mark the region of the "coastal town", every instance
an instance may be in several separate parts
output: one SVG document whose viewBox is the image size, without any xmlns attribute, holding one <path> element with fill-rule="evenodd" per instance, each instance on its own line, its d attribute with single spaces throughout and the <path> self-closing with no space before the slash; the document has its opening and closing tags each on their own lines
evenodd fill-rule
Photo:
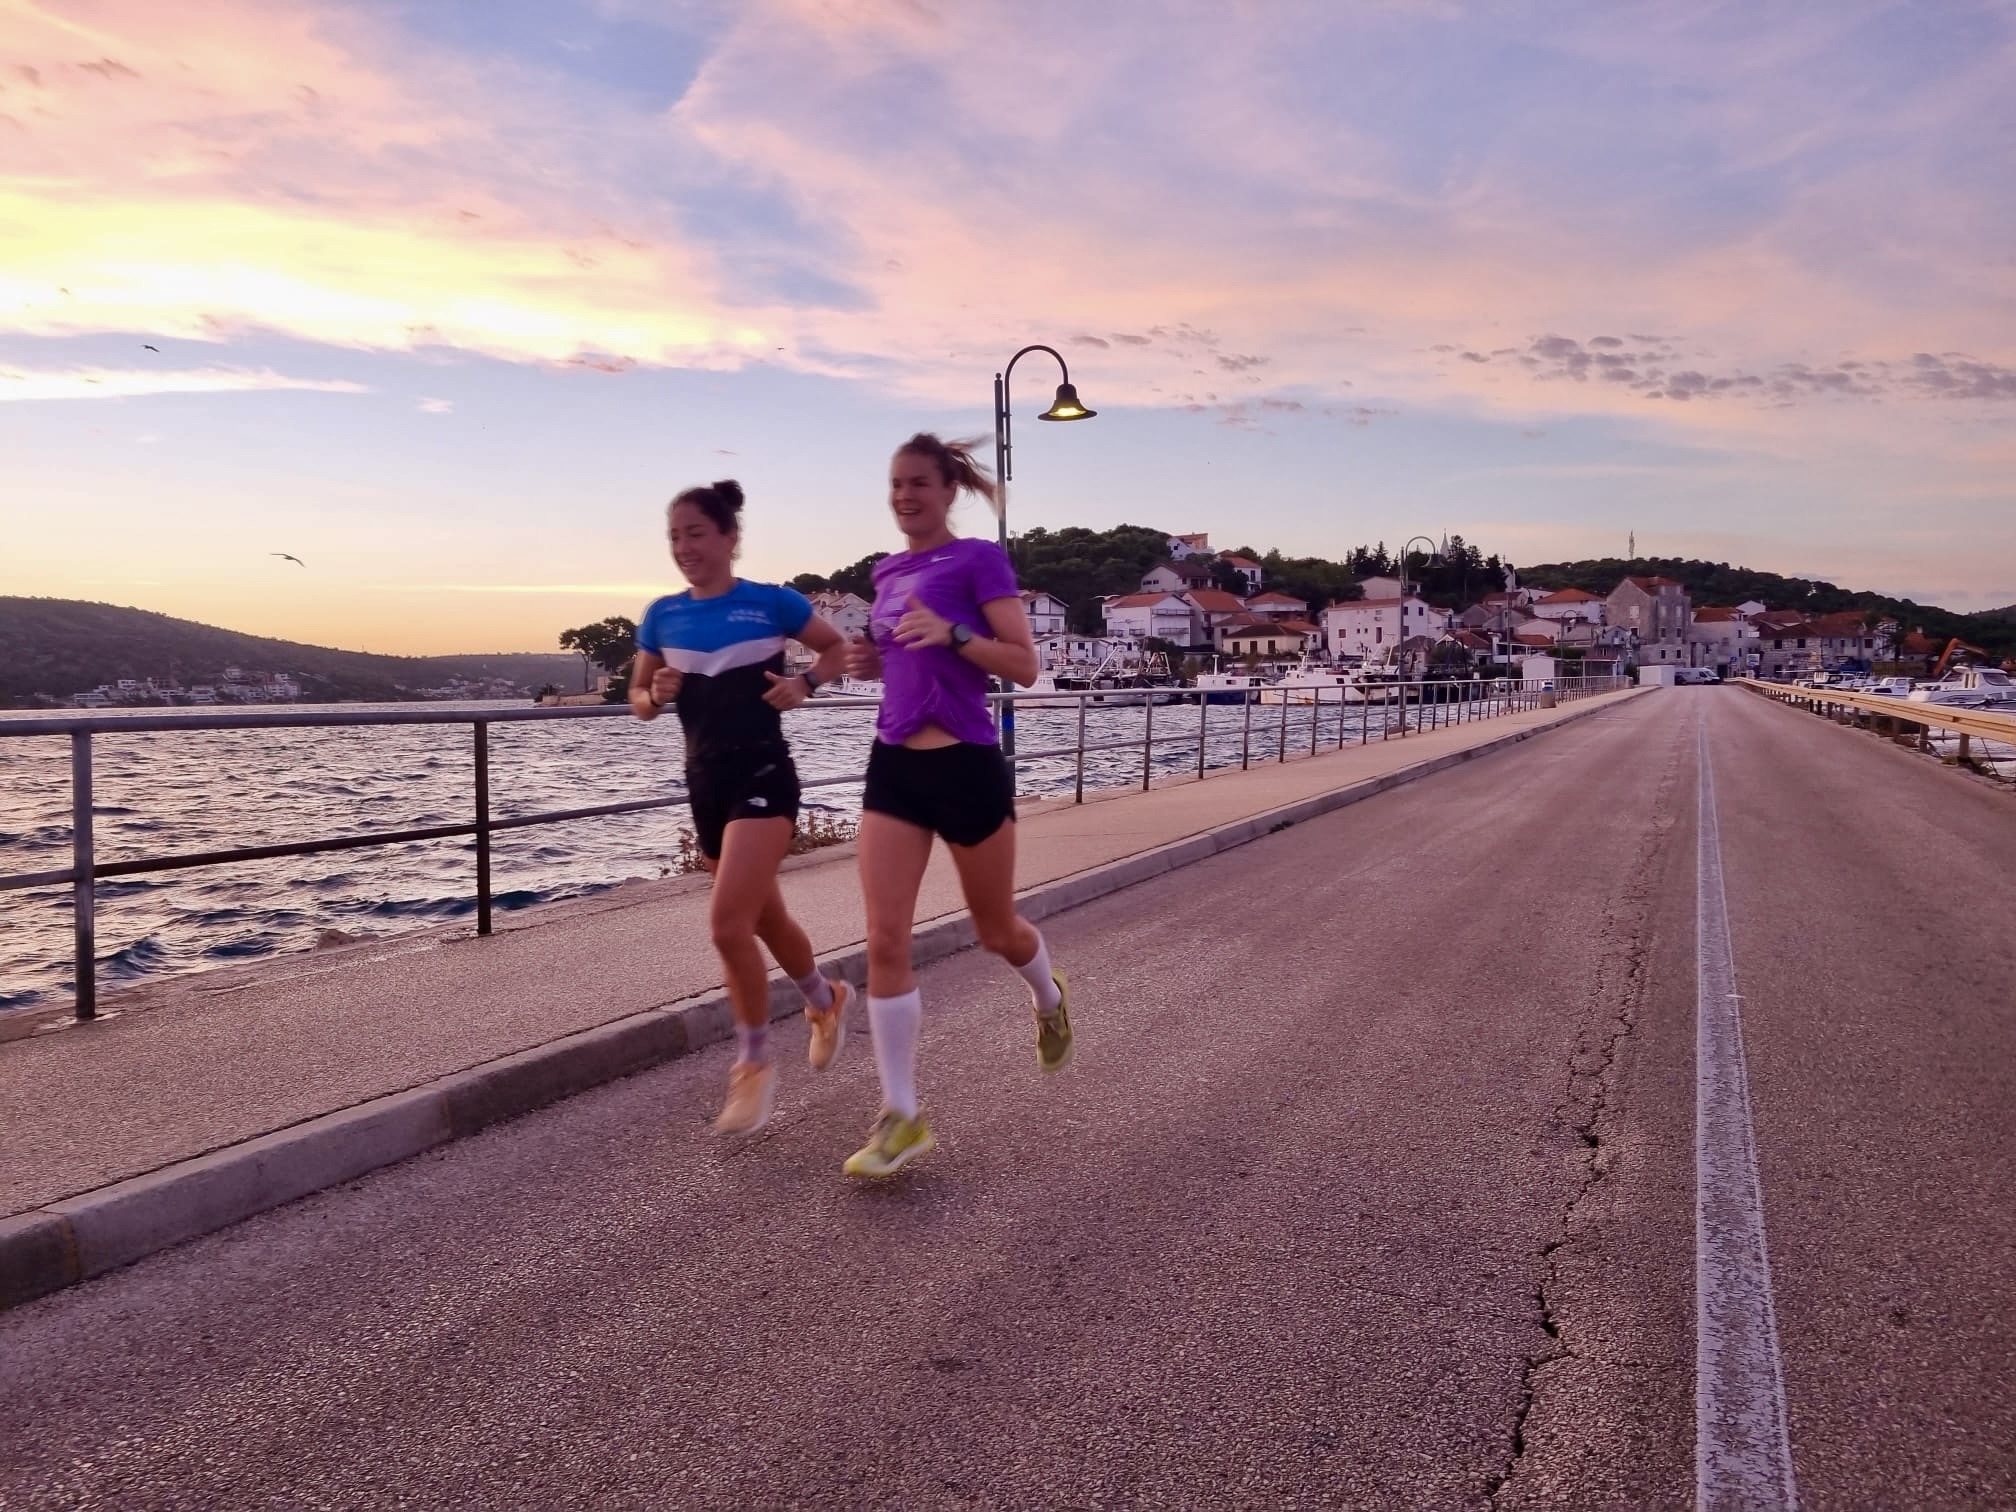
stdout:
<svg viewBox="0 0 2016 1512">
<path fill-rule="evenodd" d="M 1275 684 L 1332 686 L 1481 678 L 1631 677 L 1641 681 L 1704 681 L 1746 676 L 1777 681 L 1854 677 L 1928 678 L 1996 656 L 1960 639 L 1930 636 L 1886 612 L 1852 609 L 1821 613 L 1747 600 L 1699 603 L 1684 582 L 1656 573 L 1579 574 L 1598 589 L 1526 583 L 1494 557 L 1476 570 L 1489 590 L 1473 594 L 1434 571 L 1452 540 L 1432 554 L 1395 558 L 1361 552 L 1357 575 L 1338 563 L 1322 594 L 1247 553 L 1213 548 L 1209 535 L 1138 532 L 1148 545 L 1111 591 L 1075 604 L 1042 587 L 1025 588 L 1021 596 L 1036 638 L 1041 674 L 1032 694 L 1148 686 L 1262 690 Z M 87 709 L 266 705 L 355 700 L 308 671 L 230 665 L 195 679 L 123 665 L 120 676 L 42 703 Z M 536 700 L 556 704 L 590 704 L 621 695 L 634 627 L 619 615 L 562 636 L 561 647 L 579 656 L 582 675 L 568 689 L 553 675 L 460 675 L 435 667 L 438 682 L 391 681 L 379 697 L 435 701 Z M 860 593 L 805 581 L 815 612 L 846 637 L 867 632 L 872 606 Z M 854 685 L 840 690 L 873 696 L 874 685 Z"/>
<path fill-rule="evenodd" d="M 1884 665 L 1930 674 L 1945 647 L 1891 618 L 1853 611 L 1814 615 L 1761 603 L 1695 604 L 1683 583 L 1658 575 L 1623 575 L 1607 593 L 1526 586 L 1507 568 L 1500 586 L 1456 607 L 1431 604 L 1411 579 L 1373 575 L 1357 581 L 1358 596 L 1319 605 L 1268 585 L 1262 563 L 1237 552 L 1213 550 L 1207 533 L 1169 537 L 1167 557 L 1142 575 L 1136 589 L 1100 598 L 1100 634 L 1072 634 L 1066 629 L 1072 606 L 1047 591 L 1022 592 L 1047 676 L 1103 665 L 1115 674 L 1162 674 L 1172 681 L 1190 681 L 1232 666 L 1270 680 L 1316 665 L 1419 680 L 1490 673 L 1520 677 L 1642 675 L 1647 668 L 1786 681 L 1823 674 L 1867 674 Z M 846 636 L 866 630 L 871 606 L 859 594 L 828 589 L 810 594 L 816 612 Z M 1228 567 L 1245 592 L 1224 588 Z"/>
</svg>

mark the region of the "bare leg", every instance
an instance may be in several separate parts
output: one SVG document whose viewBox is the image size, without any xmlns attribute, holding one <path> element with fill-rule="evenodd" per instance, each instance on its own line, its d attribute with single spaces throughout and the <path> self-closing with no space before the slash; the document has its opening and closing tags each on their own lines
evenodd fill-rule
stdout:
<svg viewBox="0 0 2016 1512">
<path fill-rule="evenodd" d="M 809 937 L 788 911 L 778 883 L 773 876 L 769 893 L 755 922 L 755 934 L 768 949 L 780 968 L 795 981 L 802 981 L 815 970 L 815 957 Z"/>
<path fill-rule="evenodd" d="M 768 971 L 757 938 L 758 923 L 776 889 L 777 867 L 788 850 L 794 826 L 787 818 L 737 820 L 726 825 L 721 858 L 710 867 L 714 878 L 710 917 L 713 941 L 722 961 L 736 1022 L 747 1030 L 762 1030 L 769 1021 Z"/>
<path fill-rule="evenodd" d="M 1018 915 L 1014 903 L 1015 823 L 1006 822 L 988 839 L 972 847 L 949 846 L 963 891 L 981 946 L 1019 968 L 1033 959 L 1040 944 L 1036 929 Z"/>
<path fill-rule="evenodd" d="M 869 812 L 862 815 L 859 845 L 859 863 L 867 925 L 868 989 L 871 997 L 896 997 L 915 989 L 911 942 L 917 897 L 930 856 L 931 832 L 885 814 Z"/>
</svg>

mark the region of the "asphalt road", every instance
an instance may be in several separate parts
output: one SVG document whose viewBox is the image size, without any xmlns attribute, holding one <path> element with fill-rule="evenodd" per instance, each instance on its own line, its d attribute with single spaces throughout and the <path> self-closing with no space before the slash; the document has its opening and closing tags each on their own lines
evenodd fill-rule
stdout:
<svg viewBox="0 0 2016 1512">
<path fill-rule="evenodd" d="M 1695 727 L 1709 724 L 1795 1465 L 1805 1507 L 2016 1506 L 2016 935 L 2016 797 L 1733 689 L 1671 689 L 1088 906 L 1046 926 L 1074 984 L 1079 1058 L 1059 1079 L 1039 1075 L 1019 982 L 972 952 L 926 969 L 922 1088 L 941 1148 L 900 1183 L 862 1189 L 837 1174 L 875 1105 L 865 1035 L 828 1079 L 793 1066 L 772 1128 L 736 1146 L 706 1132 L 727 1059 L 708 1051 L 0 1317 L 0 1507 L 1682 1507 L 1694 1490 Z"/>
</svg>

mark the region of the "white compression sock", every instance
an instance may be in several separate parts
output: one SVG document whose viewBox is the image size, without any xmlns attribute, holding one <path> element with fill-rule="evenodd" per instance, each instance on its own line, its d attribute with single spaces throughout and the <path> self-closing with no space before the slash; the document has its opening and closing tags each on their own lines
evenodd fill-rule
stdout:
<svg viewBox="0 0 2016 1512">
<path fill-rule="evenodd" d="M 882 1090 L 884 1105 L 911 1119 L 917 1115 L 918 1103 L 915 1088 L 915 1063 L 921 1023 L 921 994 L 916 990 L 893 997 L 867 997 L 874 1055 Z"/>
<path fill-rule="evenodd" d="M 834 997 L 830 981 L 815 967 L 814 971 L 806 977 L 793 980 L 810 1007 L 821 1012 L 831 1009 Z"/>
<path fill-rule="evenodd" d="M 1039 931 L 1035 931 L 1037 939 L 1036 951 L 1029 961 L 1014 968 L 1031 990 L 1037 1012 L 1047 1014 L 1055 1011 L 1062 997 L 1055 982 L 1047 945 Z"/>
</svg>

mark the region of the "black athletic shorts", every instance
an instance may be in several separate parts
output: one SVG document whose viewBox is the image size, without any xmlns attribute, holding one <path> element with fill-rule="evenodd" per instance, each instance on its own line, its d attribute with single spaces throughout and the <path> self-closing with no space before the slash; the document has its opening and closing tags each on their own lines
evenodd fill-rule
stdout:
<svg viewBox="0 0 2016 1512">
<path fill-rule="evenodd" d="M 756 818 L 783 818 L 796 822 L 800 803 L 800 781 L 789 752 L 736 751 L 720 753 L 686 769 L 686 778 L 696 835 L 702 853 L 709 859 L 719 861 L 725 827 L 735 820 Z"/>
<path fill-rule="evenodd" d="M 963 743 L 932 749 L 912 749 L 876 740 L 870 754 L 862 803 L 864 811 L 886 814 L 936 834 L 951 844 L 970 847 L 986 840 L 1015 818 L 1012 771 L 998 746 Z"/>
</svg>

